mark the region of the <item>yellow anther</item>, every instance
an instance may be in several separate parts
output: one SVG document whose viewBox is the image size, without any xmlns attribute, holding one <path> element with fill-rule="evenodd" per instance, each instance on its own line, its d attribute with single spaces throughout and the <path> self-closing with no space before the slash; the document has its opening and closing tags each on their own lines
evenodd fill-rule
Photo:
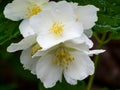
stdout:
<svg viewBox="0 0 120 90">
<path fill-rule="evenodd" d="M 40 12 L 41 12 L 42 9 L 37 5 L 35 4 L 33 5 L 31 5 L 27 7 L 27 10 L 26 17 L 29 18 L 34 15 L 36 15 Z"/>
<path fill-rule="evenodd" d="M 58 64 L 58 60 L 56 59 L 54 59 L 54 64 Z"/>
<path fill-rule="evenodd" d="M 62 67 L 67 69 L 69 65 L 69 63 L 70 63 L 74 61 L 74 57 L 72 56 L 71 55 L 68 51 L 68 49 L 64 47 L 59 47 L 61 48 L 58 48 L 55 54 L 54 60 L 54 64 L 56 64 Z"/>
<path fill-rule="evenodd" d="M 39 46 L 41 45 L 38 45 L 37 43 L 33 45 L 31 51 L 31 56 L 33 56 L 38 50 L 43 49 Z"/>
<path fill-rule="evenodd" d="M 62 23 L 58 22 L 54 22 L 50 29 L 50 31 L 56 35 L 61 35 L 62 34 L 64 25 Z"/>
<path fill-rule="evenodd" d="M 76 22 L 80 20 L 79 19 L 77 16 L 76 21 Z"/>
</svg>

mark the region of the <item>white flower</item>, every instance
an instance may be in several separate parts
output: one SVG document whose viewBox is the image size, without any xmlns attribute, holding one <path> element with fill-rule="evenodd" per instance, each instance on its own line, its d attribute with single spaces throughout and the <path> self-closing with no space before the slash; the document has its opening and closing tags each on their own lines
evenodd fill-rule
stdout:
<svg viewBox="0 0 120 90">
<path fill-rule="evenodd" d="M 4 12 L 5 17 L 14 21 L 17 21 L 23 19 L 23 20 L 20 25 L 19 27 L 20 31 L 20 32 L 23 36 L 24 37 L 31 36 L 29 35 L 34 35 L 35 33 L 32 29 L 30 25 L 29 24 L 29 20 L 32 16 L 36 15 L 42 11 L 47 9 L 47 6 L 49 6 L 48 3 L 49 0 L 13 0 L 13 2 L 6 5 Z"/>
<path fill-rule="evenodd" d="M 87 45 L 83 43 L 84 44 L 76 44 L 72 42 L 71 40 L 64 43 L 62 43 L 49 49 L 44 51 L 39 51 L 31 60 L 31 57 L 28 58 L 29 55 L 30 57 L 30 49 L 27 49 L 23 51 L 21 57 L 21 61 L 26 69 L 25 65 L 27 65 L 27 67 L 32 73 L 36 74 L 38 78 L 42 81 L 45 87 L 48 88 L 53 87 L 56 83 L 58 81 L 62 82 L 62 74 L 64 75 L 65 79 L 68 83 L 73 85 L 77 84 L 77 80 L 81 80 L 85 79 L 88 75 L 92 75 L 94 72 L 94 65 L 89 56 L 89 55 L 96 54 L 104 52 L 104 50 L 95 50 L 95 52 L 91 50 L 91 52 L 89 49 Z M 38 57 L 41 56 L 40 58 Z"/>
<path fill-rule="evenodd" d="M 13 0 L 13 2 L 8 4 L 7 5 L 5 8 L 4 13 L 5 17 L 14 21 L 17 21 L 23 19 L 30 18 L 32 16 L 37 14 L 43 10 L 46 4 L 49 0 Z"/>
<path fill-rule="evenodd" d="M 80 37 L 83 32 L 83 28 L 81 24 L 75 20 L 76 17 L 74 13 L 73 9 L 71 5 L 65 2 L 60 2 L 59 4 L 59 2 L 56 4 L 54 4 L 54 8 L 51 9 L 53 10 L 49 10 L 43 11 L 39 14 L 36 15 L 32 17 L 31 16 L 30 23 L 31 26 L 35 32 L 36 34 L 37 32 L 37 41 L 38 43 L 44 50 L 49 48 L 53 46 L 58 44 L 67 40 L 73 39 L 77 37 Z"/>
<path fill-rule="evenodd" d="M 98 54 L 104 52 L 104 50 L 89 50 L 90 47 L 92 47 L 92 44 L 88 44 L 87 42 L 93 43 L 89 40 L 84 34 L 82 36 L 81 34 L 81 40 L 79 40 L 80 38 L 76 38 L 65 42 L 55 46 L 49 49 L 45 50 L 41 50 L 41 48 L 36 42 L 36 35 L 29 36 L 23 39 L 18 43 L 12 43 L 7 49 L 8 52 L 14 52 L 19 50 L 23 50 L 21 56 L 20 55 L 20 60 L 23 65 L 24 69 L 28 69 L 32 72 L 30 73 L 36 74 L 38 78 L 42 81 L 45 87 L 48 88 L 53 87 L 56 83 L 57 81 L 61 81 L 62 79 L 62 74 L 63 74 L 67 82 L 73 85 L 76 84 L 77 84 L 77 80 L 82 80 L 88 76 L 88 75 L 92 75 L 94 72 L 94 65 L 90 58 L 88 57 L 94 54 Z"/>
</svg>

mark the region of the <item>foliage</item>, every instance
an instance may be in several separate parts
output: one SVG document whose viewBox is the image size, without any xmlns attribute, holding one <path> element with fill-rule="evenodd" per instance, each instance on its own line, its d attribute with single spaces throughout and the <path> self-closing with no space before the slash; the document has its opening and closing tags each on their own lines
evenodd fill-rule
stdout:
<svg viewBox="0 0 120 90">
<path fill-rule="evenodd" d="M 10 3 L 10 0 L 1 0 L 0 3 L 0 45 L 1 45 L 7 41 L 19 35 L 19 31 L 18 28 L 19 22 L 15 22 L 7 19 L 4 17 L 3 12 L 4 8 L 9 1 Z"/>
</svg>

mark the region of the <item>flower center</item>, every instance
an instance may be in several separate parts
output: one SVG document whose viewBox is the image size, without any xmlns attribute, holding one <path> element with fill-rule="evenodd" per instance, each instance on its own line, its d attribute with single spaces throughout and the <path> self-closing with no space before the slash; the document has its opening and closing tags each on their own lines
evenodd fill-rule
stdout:
<svg viewBox="0 0 120 90">
<path fill-rule="evenodd" d="M 63 30 L 64 25 L 60 22 L 54 22 L 50 29 L 50 31 L 56 35 L 61 35 Z"/>
<path fill-rule="evenodd" d="M 80 21 L 79 20 L 78 16 L 76 19 L 76 22 Z"/>
<path fill-rule="evenodd" d="M 31 56 L 33 56 L 37 51 L 41 49 L 40 45 L 36 43 L 36 44 L 33 45 L 31 51 Z"/>
<path fill-rule="evenodd" d="M 67 69 L 69 65 L 70 62 L 74 61 L 74 57 L 72 56 L 71 55 L 68 51 L 67 48 L 63 47 L 61 47 L 58 49 L 57 50 L 55 54 L 54 61 L 55 64 L 62 66 L 62 67 Z"/>
<path fill-rule="evenodd" d="M 42 11 L 40 7 L 36 4 L 32 5 L 31 5 L 27 7 L 27 10 L 26 17 L 29 18 L 34 15 L 36 15 L 41 11 Z"/>
</svg>

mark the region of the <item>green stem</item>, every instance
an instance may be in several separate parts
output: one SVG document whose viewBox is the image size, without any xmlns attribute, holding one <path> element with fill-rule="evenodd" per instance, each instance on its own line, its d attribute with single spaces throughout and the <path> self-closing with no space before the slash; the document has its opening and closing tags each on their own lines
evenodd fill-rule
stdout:
<svg viewBox="0 0 120 90">
<path fill-rule="evenodd" d="M 92 87 L 93 82 L 95 75 L 95 74 L 94 74 L 90 76 L 88 83 L 87 89 L 85 90 L 93 90 L 91 89 Z M 99 44 L 98 47 L 99 49 L 103 47 L 105 38 L 106 38 L 106 34 L 108 33 L 105 33 L 102 37 L 100 42 L 97 43 Z M 96 55 L 94 60 L 95 66 L 95 70 L 96 68 L 99 60 L 99 56 L 101 55 L 97 55 L 97 57 Z M 99 39 L 100 40 L 98 37 L 97 40 Z"/>
</svg>

